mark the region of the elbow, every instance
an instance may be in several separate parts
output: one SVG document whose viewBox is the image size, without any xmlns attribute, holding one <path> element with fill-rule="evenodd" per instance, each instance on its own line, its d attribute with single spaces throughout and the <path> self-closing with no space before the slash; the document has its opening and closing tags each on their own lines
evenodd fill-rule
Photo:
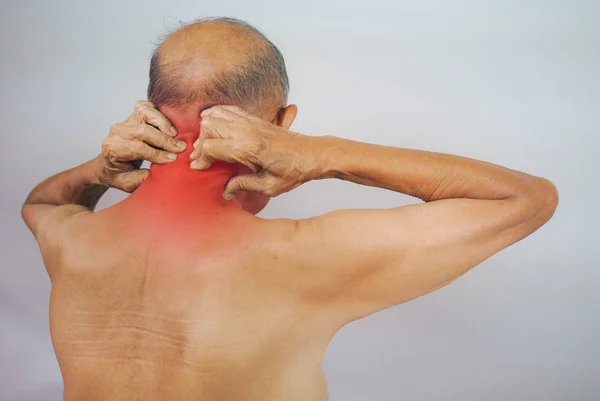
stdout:
<svg viewBox="0 0 600 401">
<path fill-rule="evenodd" d="M 22 205 L 21 208 L 21 215 L 22 219 L 26 222 L 28 217 L 28 207 L 29 205 L 26 200 Z"/>
<path fill-rule="evenodd" d="M 540 201 L 543 209 L 550 212 L 550 217 L 554 214 L 559 204 L 559 195 L 557 187 L 550 181 L 541 177 L 540 182 L 541 189 L 540 190 Z"/>
<path fill-rule="evenodd" d="M 22 219 L 27 227 L 33 232 L 33 230 L 31 222 L 31 213 L 30 206 L 28 203 L 24 203 L 21 208 L 21 215 Z"/>
<path fill-rule="evenodd" d="M 31 216 L 32 212 L 31 208 L 31 204 L 30 204 L 26 202 L 22 205 L 21 210 L 21 217 L 27 226 L 31 228 L 30 221 L 31 223 Z"/>
<path fill-rule="evenodd" d="M 33 197 L 32 196 L 33 192 L 31 193 L 30 193 L 21 206 L 21 216 L 24 221 L 27 222 L 29 217 L 31 204 L 33 203 L 32 201 Z"/>
<path fill-rule="evenodd" d="M 530 186 L 528 191 L 521 195 L 527 196 L 528 202 L 536 211 L 535 215 L 545 222 L 546 222 L 552 218 L 559 204 L 559 194 L 555 185 L 550 181 L 548 179 L 536 177 L 535 184 Z"/>
</svg>

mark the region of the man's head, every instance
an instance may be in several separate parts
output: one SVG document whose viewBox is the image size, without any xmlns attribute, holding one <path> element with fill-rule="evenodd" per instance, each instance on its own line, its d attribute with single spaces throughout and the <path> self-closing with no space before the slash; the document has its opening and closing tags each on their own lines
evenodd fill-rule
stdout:
<svg viewBox="0 0 600 401">
<path fill-rule="evenodd" d="M 150 67 L 150 79 L 148 89 L 148 100 L 158 107 L 178 108 L 194 104 L 209 107 L 215 104 L 237 105 L 251 113 L 266 118 L 286 106 L 289 89 L 289 83 L 283 57 L 274 44 L 255 28 L 240 20 L 229 18 L 209 18 L 199 20 L 180 29 L 168 36 L 152 55 Z"/>
<path fill-rule="evenodd" d="M 289 89 L 289 83 L 283 57 L 274 44 L 255 28 L 243 21 L 231 18 L 205 18 L 185 26 L 169 35 L 157 48 L 151 57 L 148 92 L 148 100 L 152 103 L 176 124 L 188 120 L 199 120 L 201 111 L 214 105 L 236 105 L 261 118 L 288 129 L 294 120 L 297 112 L 296 105 L 286 106 Z M 244 193 L 237 196 L 247 211 L 258 213 L 266 204 L 269 198 L 259 194 Z"/>
</svg>

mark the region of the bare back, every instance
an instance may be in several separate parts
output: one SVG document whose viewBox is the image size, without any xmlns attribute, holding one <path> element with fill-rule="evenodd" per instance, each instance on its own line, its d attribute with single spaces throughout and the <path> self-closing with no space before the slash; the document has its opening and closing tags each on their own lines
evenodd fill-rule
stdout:
<svg viewBox="0 0 600 401">
<path fill-rule="evenodd" d="M 321 366 L 327 345 L 336 332 L 348 322 L 429 293 L 451 282 L 496 253 L 534 232 L 552 217 L 558 203 L 557 189 L 547 180 L 486 163 L 450 155 L 370 145 L 325 137 L 300 144 L 311 155 L 328 148 L 328 167 L 314 177 L 329 178 L 332 170 L 345 179 L 406 193 L 422 192 L 419 197 L 427 202 L 385 210 L 340 210 L 300 221 L 260 219 L 245 211 L 238 198 L 226 202 L 222 188 L 237 171 L 234 163 L 216 162 L 207 172 L 189 168 L 189 150 L 172 163 L 152 166 L 152 172 L 126 201 L 99 212 L 62 200 L 61 206 L 33 202 L 24 205 L 23 216 L 35 234 L 52 281 L 50 327 L 53 342 L 65 383 L 65 400 L 247 400 L 326 401 L 327 387 Z M 295 143 L 283 132 L 283 152 L 272 165 L 301 165 Z M 71 187 L 60 184 L 68 177 L 85 176 L 87 166 L 83 165 L 46 184 L 71 196 Z M 450 170 L 457 183 L 440 186 L 438 171 Z M 184 136 L 190 149 L 196 130 L 189 130 Z M 226 124 L 249 124 L 242 115 Z"/>
<path fill-rule="evenodd" d="M 108 400 L 326 400 L 327 391 L 321 365 L 327 344 L 335 332 L 332 325 L 309 309 L 300 295 L 286 286 L 286 267 L 278 255 L 294 224 L 286 220 L 263 220 L 235 208 L 211 206 L 210 210 L 197 206 L 195 215 L 187 215 L 183 222 L 167 210 L 180 215 L 181 204 L 163 209 L 160 217 L 150 218 L 143 185 L 135 194 L 123 202 L 101 212 L 86 214 L 74 219 L 64 234 L 64 248 L 57 250 L 60 273 L 53 278 L 51 301 L 51 335 L 65 383 L 65 399 Z"/>
</svg>

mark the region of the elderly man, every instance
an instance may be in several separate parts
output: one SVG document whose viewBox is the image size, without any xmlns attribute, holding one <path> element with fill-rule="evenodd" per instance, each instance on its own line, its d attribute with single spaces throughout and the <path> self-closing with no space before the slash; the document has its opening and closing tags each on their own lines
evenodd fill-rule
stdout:
<svg viewBox="0 0 600 401">
<path fill-rule="evenodd" d="M 149 102 L 137 102 L 134 113 L 123 123 L 113 126 L 102 148 L 102 154 L 88 162 L 47 179 L 34 189 L 22 208 L 23 218 L 37 238 L 52 285 L 50 308 L 51 335 L 65 385 L 64 400 L 159 400 L 314 401 L 329 398 L 321 364 L 327 345 L 338 330 L 351 321 L 431 292 L 449 283 L 494 254 L 534 232 L 552 217 L 558 203 L 557 189 L 548 180 L 481 161 L 446 154 L 372 145 L 329 136 L 308 136 L 289 130 L 298 109 L 286 103 L 288 83 L 282 55 L 259 31 L 236 19 L 208 19 L 191 24 L 170 35 L 151 58 Z M 341 210 L 302 220 L 257 218 L 256 214 L 274 197 L 313 179 L 340 179 L 416 196 L 425 203 L 386 210 Z M 134 193 L 123 201 L 97 213 L 91 211 L 108 186 Z M 150 171 L 139 168 L 142 160 L 153 162 Z"/>
</svg>

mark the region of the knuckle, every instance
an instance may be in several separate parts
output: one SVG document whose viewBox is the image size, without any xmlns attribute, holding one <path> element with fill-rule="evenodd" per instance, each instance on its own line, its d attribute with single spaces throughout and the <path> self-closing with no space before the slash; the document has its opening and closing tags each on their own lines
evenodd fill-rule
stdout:
<svg viewBox="0 0 600 401">
<path fill-rule="evenodd" d="M 169 121 L 163 117 L 157 117 L 153 120 L 155 120 L 154 124 L 159 130 L 164 132 L 166 133 L 170 131 L 171 125 Z"/>
<path fill-rule="evenodd" d="M 147 105 L 144 105 L 139 108 L 139 112 L 141 116 L 145 119 L 149 118 L 153 115 L 152 114 L 153 109 Z"/>
<path fill-rule="evenodd" d="M 166 149 L 166 148 L 173 149 L 178 149 L 177 144 L 178 142 L 179 141 L 171 137 L 169 137 L 165 135 L 160 135 L 160 139 L 159 141 L 161 146 Z"/>
<path fill-rule="evenodd" d="M 209 154 L 213 151 L 213 147 L 214 148 L 212 143 L 210 140 L 206 140 L 202 142 L 201 147 L 201 151 L 203 155 L 205 154 Z"/>
<path fill-rule="evenodd" d="M 102 153 L 106 155 L 107 154 L 110 152 L 112 152 L 115 146 L 114 141 L 111 137 L 107 137 L 102 143 Z"/>
<path fill-rule="evenodd" d="M 132 142 L 140 139 L 140 135 L 135 131 L 137 130 L 126 130 L 128 131 L 124 131 L 118 136 L 119 140 L 130 142 Z"/>
<path fill-rule="evenodd" d="M 264 193 L 269 196 L 273 196 L 276 194 L 277 190 L 277 181 L 274 177 L 270 176 L 270 177 L 265 178 L 264 185 Z"/>
<path fill-rule="evenodd" d="M 118 135 L 124 128 L 124 124 L 122 123 L 119 123 L 112 125 L 109 130 L 109 135 Z"/>
<path fill-rule="evenodd" d="M 134 105 L 134 110 L 137 110 L 148 106 L 151 105 L 153 106 L 153 104 L 147 101 L 141 100 L 137 100 Z"/>
<path fill-rule="evenodd" d="M 107 149 L 105 153 L 104 152 L 105 157 L 109 162 L 114 163 L 118 162 L 119 156 L 118 158 L 118 153 L 112 148 L 108 148 L 110 149 Z"/>
<path fill-rule="evenodd" d="M 276 193 L 275 188 L 268 186 L 262 190 L 263 194 L 267 195 L 268 196 L 275 196 Z"/>
<path fill-rule="evenodd" d="M 150 157 L 154 160 L 158 161 L 167 159 L 166 154 L 166 153 L 161 151 L 157 149 L 151 148 L 150 153 Z"/>
<path fill-rule="evenodd" d="M 136 108 L 126 121 L 128 123 L 132 123 L 134 124 L 139 123 L 142 119 L 142 113 L 141 113 L 139 108 Z"/>
<path fill-rule="evenodd" d="M 213 121 L 214 121 L 214 117 L 210 116 L 212 115 L 209 115 L 202 117 L 202 121 L 201 125 L 204 127 L 206 127 L 210 126 Z"/>
<path fill-rule="evenodd" d="M 150 131 L 148 128 L 150 127 L 145 124 L 136 124 L 131 127 L 131 129 L 127 131 L 127 134 L 132 137 L 136 139 L 142 138 L 148 136 Z"/>
</svg>

